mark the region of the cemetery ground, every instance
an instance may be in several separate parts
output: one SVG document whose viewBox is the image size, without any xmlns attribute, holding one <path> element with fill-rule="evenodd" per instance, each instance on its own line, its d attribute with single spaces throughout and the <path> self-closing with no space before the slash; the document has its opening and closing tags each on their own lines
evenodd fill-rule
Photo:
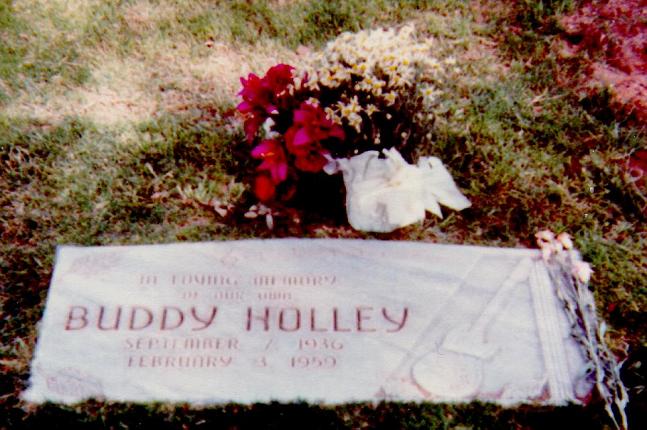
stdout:
<svg viewBox="0 0 647 430">
<path fill-rule="evenodd" d="M 133 405 L 92 401 L 71 407 L 55 405 L 31 406 L 20 402 L 19 395 L 25 388 L 57 244 L 106 245 L 285 237 L 367 238 L 510 247 L 534 247 L 534 232 L 547 228 L 571 233 L 585 260 L 595 267 L 591 284 L 601 317 L 610 323 L 606 338 L 619 358 L 629 358 L 623 371 L 631 396 L 629 418 L 635 425 L 645 416 L 645 371 L 647 287 L 645 143 L 647 133 L 636 112 L 618 106 L 613 90 L 575 81 L 572 76 L 583 76 L 594 54 L 581 51 L 565 57 L 559 45 L 566 41 L 559 17 L 574 10 L 579 2 L 522 0 L 503 6 L 498 2 L 373 0 L 297 1 L 67 1 L 0 0 L 0 271 L 1 323 L 0 428 L 216 428 L 288 427 L 301 423 L 316 428 L 346 427 L 421 428 L 612 428 L 596 398 L 588 406 L 504 408 L 489 404 L 421 404 L 391 403 L 330 406 L 310 404 L 224 405 L 203 408 L 167 404 Z M 387 234 L 356 233 L 332 215 L 304 212 L 296 219 L 279 219 L 271 231 L 262 221 L 220 216 L 213 202 L 241 204 L 250 201 L 239 173 L 249 169 L 246 142 L 234 112 L 240 76 L 263 71 L 277 62 L 299 64 L 305 52 L 316 50 L 340 32 L 411 22 L 427 37 L 434 37 L 440 56 L 453 56 L 465 72 L 444 97 L 432 131 L 435 144 L 418 152 L 442 158 L 473 207 Z"/>
</svg>

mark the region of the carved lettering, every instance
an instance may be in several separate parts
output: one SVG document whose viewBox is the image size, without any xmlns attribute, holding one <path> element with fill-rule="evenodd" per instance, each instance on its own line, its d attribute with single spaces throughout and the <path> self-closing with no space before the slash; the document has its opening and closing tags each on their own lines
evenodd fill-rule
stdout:
<svg viewBox="0 0 647 430">
<path fill-rule="evenodd" d="M 177 307 L 165 306 L 163 309 L 161 322 L 160 325 L 160 330 L 170 330 L 179 328 L 183 323 L 184 319 L 184 315 L 182 311 Z M 169 314 L 169 311 L 175 311 L 176 315 L 175 325 L 171 325 L 167 322 Z"/>
<path fill-rule="evenodd" d="M 218 311 L 218 309 L 216 306 L 212 306 L 211 315 L 206 319 L 202 319 L 197 313 L 196 307 L 191 307 L 191 314 L 194 319 L 198 322 L 203 323 L 202 327 L 195 327 L 191 330 L 197 331 L 207 329 L 214 321 Z"/>
<path fill-rule="evenodd" d="M 152 324 L 153 318 L 153 314 L 148 308 L 137 306 L 133 306 L 130 313 L 129 328 L 131 330 L 140 330 L 146 328 Z M 144 313 L 144 322 L 140 321 L 139 325 L 137 325 L 137 313 Z"/>
<path fill-rule="evenodd" d="M 333 308 L 333 331 L 340 332 L 349 332 L 351 328 L 344 328 L 340 327 L 339 322 L 338 308 L 334 307 L 336 308 Z"/>
<path fill-rule="evenodd" d="M 382 308 L 382 313 L 385 319 L 392 324 L 396 325 L 396 329 L 387 330 L 387 332 L 397 332 L 401 330 L 405 325 L 408 318 L 408 308 L 404 307 L 401 317 L 397 320 L 390 316 L 386 308 Z"/>
<path fill-rule="evenodd" d="M 357 330 L 360 332 L 375 332 L 376 330 L 375 328 L 371 328 L 363 326 L 363 322 L 371 319 L 371 316 L 366 314 L 366 312 L 370 312 L 374 309 L 371 307 L 364 306 L 360 306 L 356 308 L 356 316 Z"/>
<path fill-rule="evenodd" d="M 279 326 L 280 330 L 285 331 L 291 332 L 299 330 L 301 325 L 301 314 L 299 308 L 286 308 L 280 310 L 279 317 Z M 293 311 L 294 315 L 292 325 L 293 326 L 289 326 L 286 322 L 286 318 L 285 316 L 287 311 Z"/>
<path fill-rule="evenodd" d="M 227 367 L 234 361 L 232 356 L 191 355 L 172 356 L 159 355 L 130 355 L 127 362 L 128 367 L 151 368 L 204 368 Z"/>
<path fill-rule="evenodd" d="M 254 285 L 259 286 L 272 286 L 275 284 L 276 280 L 274 276 L 260 275 L 254 277 L 252 281 Z"/>
<path fill-rule="evenodd" d="M 140 284 L 143 285 L 149 285 L 149 284 L 153 285 L 157 284 L 158 279 L 156 275 L 152 274 L 143 274 L 141 275 L 140 276 Z"/>
<path fill-rule="evenodd" d="M 238 280 L 229 275 L 225 275 L 205 273 L 187 273 L 183 274 L 171 274 L 171 285 L 189 285 L 212 286 L 234 286 L 238 284 Z"/>
<path fill-rule="evenodd" d="M 409 309 L 405 307 L 400 310 L 395 310 L 387 307 L 377 308 L 370 306 L 311 308 L 287 307 L 257 307 L 249 306 L 245 315 L 244 328 L 248 332 L 253 330 L 266 331 L 277 330 L 287 332 L 308 331 L 314 333 L 337 332 L 349 332 L 368 333 L 380 331 L 391 333 L 399 332 L 405 327 L 409 316 Z M 91 328 L 102 331 L 116 331 L 120 330 L 141 331 L 148 329 L 169 332 L 185 326 L 192 331 L 202 331 L 215 327 L 219 312 L 219 306 L 195 306 L 184 308 L 176 306 L 162 306 L 158 308 L 151 308 L 144 306 L 119 306 L 70 306 L 64 326 L 67 331 Z"/>
<path fill-rule="evenodd" d="M 266 307 L 262 316 L 254 315 L 252 308 L 248 307 L 247 311 L 247 315 L 246 330 L 250 332 L 252 328 L 252 324 L 254 320 L 259 320 L 263 322 L 264 331 L 269 331 L 269 325 L 270 309 Z"/>
<path fill-rule="evenodd" d="M 65 326 L 65 331 L 74 330 L 79 330 L 85 328 L 88 324 L 87 313 L 88 315 L 88 309 L 83 306 L 71 306 L 70 308 Z M 80 321 L 77 323 L 73 324 L 74 321 Z"/>
<path fill-rule="evenodd" d="M 315 308 L 311 308 L 310 311 L 310 330 L 314 332 L 325 332 L 329 331 L 325 328 L 321 327 L 317 327 L 316 320 L 316 312 Z"/>
<path fill-rule="evenodd" d="M 239 349 L 239 340 L 235 338 L 205 337 L 138 337 L 136 338 L 126 338 L 125 345 L 127 350 L 235 350 Z"/>
<path fill-rule="evenodd" d="M 121 306 L 117 306 L 116 314 L 113 323 L 112 327 L 104 327 L 103 322 L 105 311 L 105 306 L 100 306 L 99 316 L 97 323 L 97 328 L 100 330 L 118 330 L 120 322 L 122 310 Z"/>
</svg>

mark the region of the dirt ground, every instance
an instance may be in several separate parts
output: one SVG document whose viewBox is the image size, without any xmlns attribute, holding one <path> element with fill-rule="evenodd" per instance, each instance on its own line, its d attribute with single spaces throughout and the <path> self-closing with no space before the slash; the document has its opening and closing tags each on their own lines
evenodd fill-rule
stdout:
<svg viewBox="0 0 647 430">
<path fill-rule="evenodd" d="M 628 121 L 644 127 L 647 123 L 647 0 L 588 0 L 572 13 L 561 18 L 560 23 L 565 30 L 560 47 L 560 57 L 564 59 L 578 57 L 585 62 L 584 73 L 577 76 L 566 76 L 567 84 L 573 83 L 587 95 L 595 95 L 606 89 L 611 97 L 611 107 L 620 122 Z M 635 184 L 643 193 L 647 191 L 647 149 L 641 149 L 632 154 L 625 168 Z"/>
<path fill-rule="evenodd" d="M 586 74 L 574 78 L 580 86 L 593 91 L 601 87 L 609 89 L 615 109 L 621 114 L 641 123 L 647 123 L 647 0 L 590 0 L 583 3 L 581 7 L 560 20 L 565 32 L 562 49 L 562 56 L 582 54 L 587 63 Z"/>
</svg>

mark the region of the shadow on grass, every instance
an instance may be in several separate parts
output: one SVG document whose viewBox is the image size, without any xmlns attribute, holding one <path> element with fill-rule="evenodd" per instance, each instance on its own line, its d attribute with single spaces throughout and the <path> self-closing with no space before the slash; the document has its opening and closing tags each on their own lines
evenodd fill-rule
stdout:
<svg viewBox="0 0 647 430">
<path fill-rule="evenodd" d="M 64 407 L 48 404 L 40 407 L 28 414 L 21 409 L 14 409 L 7 417 L 6 428 L 19 429 L 47 428 L 52 429 L 97 429 L 101 428 L 130 429 L 185 429 L 189 428 L 250 429 L 260 428 L 273 429 L 299 428 L 320 429 L 340 428 L 425 429 L 469 428 L 478 429 L 499 429 L 522 428 L 545 429 L 579 428 L 592 430 L 606 428 L 608 421 L 597 407 L 584 407 L 572 405 L 563 407 L 520 406 L 514 409 L 508 409 L 489 404 L 475 403 L 455 405 L 448 404 L 410 403 L 398 403 L 390 402 L 375 404 L 360 403 L 335 406 L 310 405 L 304 402 L 288 404 L 278 403 L 243 405 L 233 404 L 204 408 L 193 408 L 186 405 L 171 406 L 159 404 L 141 405 L 92 402 L 72 407 Z"/>
</svg>

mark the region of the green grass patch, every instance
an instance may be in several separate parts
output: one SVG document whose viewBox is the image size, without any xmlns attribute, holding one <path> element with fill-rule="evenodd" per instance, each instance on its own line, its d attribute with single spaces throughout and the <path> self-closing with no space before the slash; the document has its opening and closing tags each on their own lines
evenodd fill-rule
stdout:
<svg viewBox="0 0 647 430">
<path fill-rule="evenodd" d="M 317 0 L 305 2 L 290 2 L 280 5 L 268 0 L 259 0 L 253 1 L 235 0 L 211 3 L 205 2 L 196 2 L 196 7 L 191 9 L 181 8 L 176 16 L 163 19 L 159 24 L 159 31 L 168 36 L 175 34 L 184 34 L 197 40 L 217 39 L 237 44 L 252 44 L 264 39 L 277 40 L 293 49 L 299 45 L 319 45 L 345 31 L 356 31 L 382 24 L 387 24 L 405 20 L 425 11 L 450 8 L 455 4 L 465 3 L 457 1 L 447 3 L 427 0 L 406 1 L 402 0 L 374 0 L 370 1 L 350 0 Z"/>
<path fill-rule="evenodd" d="M 132 54 L 137 45 L 140 35 L 129 26 L 127 19 L 124 13 L 127 6 L 131 3 L 127 1 L 119 1 L 115 2 L 100 2 L 93 5 L 88 11 L 85 17 L 85 24 L 78 42 L 83 44 L 86 49 L 96 49 L 117 51 L 120 55 L 124 56 Z"/>
</svg>

